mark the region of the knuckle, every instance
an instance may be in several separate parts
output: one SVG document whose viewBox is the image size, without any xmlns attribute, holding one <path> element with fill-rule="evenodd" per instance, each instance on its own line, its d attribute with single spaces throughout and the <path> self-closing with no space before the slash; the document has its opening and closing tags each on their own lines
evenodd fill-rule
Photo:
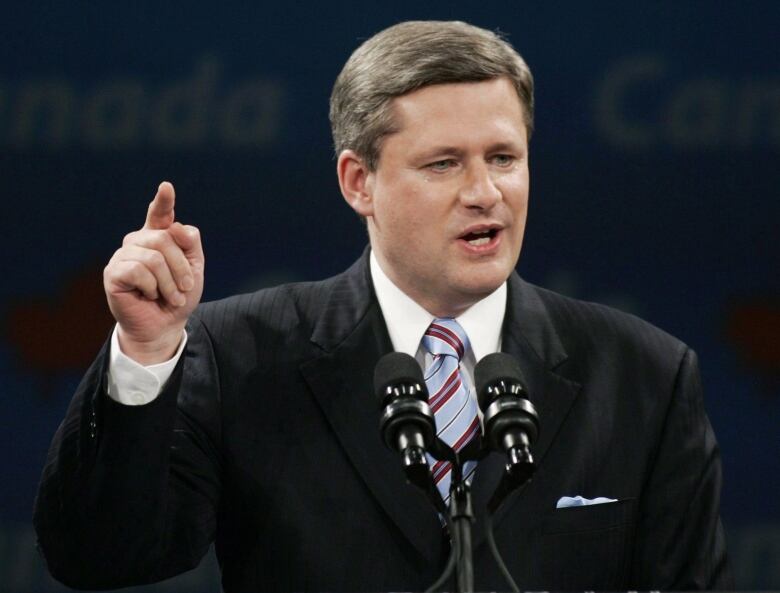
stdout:
<svg viewBox="0 0 780 593">
<path fill-rule="evenodd" d="M 137 236 L 134 242 L 139 246 L 157 250 L 166 244 L 167 235 L 167 231 L 164 230 L 148 229 L 136 232 Z"/>
<path fill-rule="evenodd" d="M 165 259 L 163 255 L 160 251 L 153 250 L 148 253 L 147 258 L 147 262 L 150 267 L 157 271 L 161 271 L 165 266 Z"/>
<path fill-rule="evenodd" d="M 120 254 L 121 250 L 117 250 L 112 257 L 108 262 L 103 269 L 104 276 L 115 273 L 117 268 L 120 264 L 122 260 L 121 261 Z"/>
<path fill-rule="evenodd" d="M 149 272 L 148 269 L 138 262 L 132 262 L 132 267 L 130 273 L 130 282 L 143 291 L 151 291 L 156 290 L 158 284 L 154 275 Z"/>
<path fill-rule="evenodd" d="M 134 281 L 138 281 L 142 279 L 144 275 L 144 267 L 142 263 L 137 261 L 126 261 L 125 264 L 125 268 L 122 273 L 122 275 L 126 275 Z"/>
<path fill-rule="evenodd" d="M 109 263 L 104 269 L 104 277 L 110 281 L 115 282 L 119 282 L 127 278 L 129 273 L 132 275 L 132 262 L 121 260 L 117 260 Z"/>
<path fill-rule="evenodd" d="M 158 248 L 160 244 L 161 235 L 161 231 L 155 230 L 146 230 L 143 234 L 142 240 L 139 242 L 142 246 L 154 249 Z M 162 233 L 164 234 L 164 230 Z"/>
<path fill-rule="evenodd" d="M 158 232 L 155 237 L 155 245 L 157 249 L 165 251 L 172 249 L 179 249 L 174 239 L 169 230 L 163 230 Z"/>
</svg>

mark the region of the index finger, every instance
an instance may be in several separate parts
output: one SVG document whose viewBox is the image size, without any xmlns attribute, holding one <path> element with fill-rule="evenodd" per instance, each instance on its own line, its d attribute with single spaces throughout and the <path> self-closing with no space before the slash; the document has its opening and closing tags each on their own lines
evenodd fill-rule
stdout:
<svg viewBox="0 0 780 593">
<path fill-rule="evenodd" d="M 170 182 L 164 181 L 159 186 L 156 194 L 149 206 L 144 227 L 147 229 L 157 229 L 162 230 L 166 229 L 173 223 L 174 219 L 175 191 L 173 186 Z"/>
</svg>

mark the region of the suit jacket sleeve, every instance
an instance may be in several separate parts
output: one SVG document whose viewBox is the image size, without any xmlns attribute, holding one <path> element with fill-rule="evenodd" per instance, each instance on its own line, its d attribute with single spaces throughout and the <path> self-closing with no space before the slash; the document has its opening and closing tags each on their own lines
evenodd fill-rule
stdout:
<svg viewBox="0 0 780 593">
<path fill-rule="evenodd" d="M 190 329 L 192 338 L 160 397 L 145 406 L 124 406 L 106 396 L 105 379 L 108 360 L 107 345 L 84 377 L 52 442 L 35 503 L 34 522 L 41 551 L 53 576 L 67 585 L 80 588 L 110 588 L 155 582 L 196 566 L 214 538 L 220 489 L 219 426 L 219 381 L 212 346 L 203 326 L 193 319 Z"/>
<path fill-rule="evenodd" d="M 682 357 L 652 469 L 640 500 L 636 542 L 633 558 L 631 586 L 643 589 L 687 590 L 710 589 L 725 590 L 734 588 L 727 560 L 723 531 L 719 516 L 721 477 L 721 467 L 718 446 L 704 408 L 697 358 L 693 350 L 687 349 Z"/>
</svg>

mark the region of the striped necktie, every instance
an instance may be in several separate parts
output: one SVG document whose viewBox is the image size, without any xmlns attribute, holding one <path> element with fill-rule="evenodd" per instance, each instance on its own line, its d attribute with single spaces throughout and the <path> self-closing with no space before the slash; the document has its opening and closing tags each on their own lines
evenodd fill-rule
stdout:
<svg viewBox="0 0 780 593">
<path fill-rule="evenodd" d="M 425 371 L 425 380 L 429 395 L 428 403 L 435 417 L 437 436 L 455 451 L 460 451 L 481 432 L 475 399 L 470 395 L 471 389 L 466 374 L 460 371 L 460 363 L 469 344 L 465 331 L 453 318 L 437 318 L 431 324 L 422 339 L 422 346 L 434 358 Z M 445 503 L 449 503 L 449 494 L 451 479 L 451 463 L 446 461 L 437 461 L 429 457 L 432 475 Z M 463 475 L 468 480 L 476 467 L 475 460 L 464 463 Z"/>
</svg>

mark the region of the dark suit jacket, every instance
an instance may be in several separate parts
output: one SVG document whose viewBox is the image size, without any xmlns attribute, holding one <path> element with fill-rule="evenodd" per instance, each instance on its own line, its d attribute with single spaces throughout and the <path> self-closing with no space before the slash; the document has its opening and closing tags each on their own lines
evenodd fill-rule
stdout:
<svg viewBox="0 0 780 593">
<path fill-rule="evenodd" d="M 291 591 L 422 590 L 435 580 L 447 557 L 448 544 L 437 515 L 419 492 L 405 482 L 397 456 L 383 446 L 378 431 L 379 405 L 371 391 L 374 363 L 392 347 L 370 280 L 367 253 L 345 273 L 322 282 L 289 285 L 202 305 L 190 321 L 187 350 L 162 394 L 149 405 L 126 408 L 105 396 L 106 349 L 84 378 L 53 441 L 38 494 L 34 520 L 41 548 L 53 576 L 74 587 L 107 588 L 157 581 L 195 566 L 215 539 L 226 591 Z M 583 590 L 728 588 L 731 584 L 719 516 L 720 464 L 717 446 L 703 406 L 695 354 L 681 342 L 636 318 L 598 305 L 575 301 L 528 284 L 511 275 L 502 349 L 518 358 L 540 417 L 540 437 L 533 449 L 539 466 L 532 483 L 503 506 L 496 519 L 496 542 L 521 589 Z M 503 471 L 501 457 L 494 453 L 480 463 L 472 484 L 477 519 L 474 557 L 477 590 L 506 590 L 485 543 L 483 510 Z M 611 497 L 620 502 L 556 510 L 560 496 Z"/>
</svg>

